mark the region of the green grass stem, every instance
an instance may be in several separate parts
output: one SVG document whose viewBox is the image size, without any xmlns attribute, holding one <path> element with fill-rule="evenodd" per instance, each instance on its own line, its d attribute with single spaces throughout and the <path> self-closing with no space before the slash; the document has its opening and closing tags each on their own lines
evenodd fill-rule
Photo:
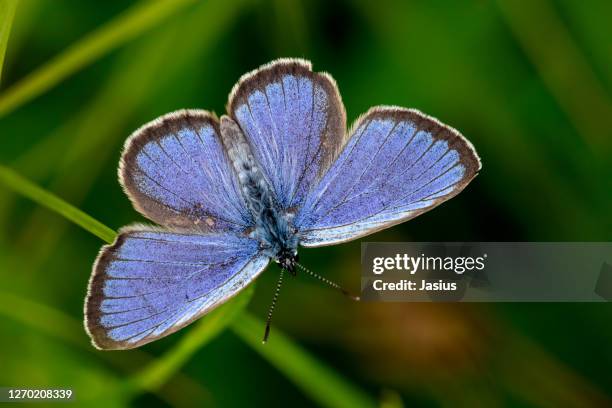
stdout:
<svg viewBox="0 0 612 408">
<path fill-rule="evenodd" d="M 141 1 L 114 19 L 86 36 L 68 48 L 63 52 L 15 84 L 0 95 L 0 117 L 4 116 L 30 100 L 44 93 L 69 76 L 113 50 L 119 47 L 158 24 L 187 5 L 195 2 L 195 0 L 155 0 L 153 1 Z M 3 30 L 1 35 L 5 35 Z"/>
</svg>

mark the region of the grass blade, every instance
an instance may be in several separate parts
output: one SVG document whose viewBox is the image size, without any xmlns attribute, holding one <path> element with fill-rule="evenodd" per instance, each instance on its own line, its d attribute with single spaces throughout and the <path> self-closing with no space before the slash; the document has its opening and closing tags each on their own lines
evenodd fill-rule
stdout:
<svg viewBox="0 0 612 408">
<path fill-rule="evenodd" d="M 13 190 L 54 211 L 105 241 L 111 243 L 116 235 L 115 231 L 103 224 L 49 192 L 36 185 L 12 170 L 4 166 L 0 165 L 0 182 Z"/>
<path fill-rule="evenodd" d="M 33 72 L 0 95 L 0 117 L 4 116 L 30 100 L 43 93 L 75 72 L 83 68 L 97 59 L 153 27 L 188 4 L 196 2 L 193 0 L 157 0 L 155 1 L 143 1 L 123 13 L 115 19 L 91 33 L 43 66 Z"/>
<path fill-rule="evenodd" d="M 236 318 L 232 323 L 231 328 L 235 334 L 298 386 L 304 393 L 323 406 L 333 408 L 346 408 L 373 407 L 377 405 L 374 400 L 341 377 L 331 369 L 317 360 L 280 331 L 276 329 L 266 345 L 261 342 L 264 323 L 245 312 Z"/>
<path fill-rule="evenodd" d="M 3 65 L 9 38 L 9 33 L 10 33 L 17 5 L 17 0 L 2 0 L 0 3 L 0 80 L 1 78 Z"/>
</svg>

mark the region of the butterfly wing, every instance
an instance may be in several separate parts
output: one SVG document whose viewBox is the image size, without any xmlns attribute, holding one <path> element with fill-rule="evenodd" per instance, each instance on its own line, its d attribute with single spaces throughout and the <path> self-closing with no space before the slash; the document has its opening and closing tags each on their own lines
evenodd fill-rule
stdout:
<svg viewBox="0 0 612 408">
<path fill-rule="evenodd" d="M 295 59 L 279 59 L 242 77 L 231 92 L 227 108 L 228 114 L 238 123 L 250 145 L 252 151 L 282 208 L 299 207 L 317 178 L 328 168 L 345 139 L 346 115 L 334 80 L 326 73 L 313 73 L 309 62 Z"/>
<path fill-rule="evenodd" d="M 165 336 L 185 326 L 236 294 L 258 276 L 268 264 L 269 258 L 260 254 L 257 241 L 230 233 L 204 234 L 173 233 L 148 227 L 130 227 L 121 233 L 114 244 L 103 247 L 94 266 L 85 305 L 86 327 L 94 345 L 101 349 L 125 349 L 137 347 Z"/>
<path fill-rule="evenodd" d="M 316 187 L 309 194 L 294 223 L 300 232 L 300 242 L 305 246 L 322 246 L 353 240 L 415 217 L 456 195 L 475 177 L 480 168 L 480 161 L 472 145 L 457 131 L 418 111 L 392 107 L 375 107 L 358 119 L 343 150 Z"/>
<path fill-rule="evenodd" d="M 209 112 L 197 110 L 182 110 L 165 115 L 141 127 L 126 142 L 119 170 L 119 179 L 135 208 L 145 216 L 159 224 L 166 226 L 203 232 L 243 231 L 253 223 L 239 189 L 239 185 L 220 140 L 218 120 Z"/>
</svg>

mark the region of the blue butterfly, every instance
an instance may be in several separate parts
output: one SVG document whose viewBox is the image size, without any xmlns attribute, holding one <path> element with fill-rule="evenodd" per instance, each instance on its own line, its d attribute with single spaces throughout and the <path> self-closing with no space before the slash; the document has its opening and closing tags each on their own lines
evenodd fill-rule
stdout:
<svg viewBox="0 0 612 408">
<path fill-rule="evenodd" d="M 374 107 L 358 118 L 347 134 L 346 113 L 334 80 L 327 73 L 314 73 L 308 60 L 278 59 L 242 77 L 230 93 L 226 114 L 219 118 L 204 110 L 182 110 L 164 115 L 136 130 L 125 144 L 119 168 L 119 180 L 135 208 L 147 218 L 164 227 L 136 225 L 123 228 L 113 244 L 102 248 L 93 268 L 85 304 L 85 326 L 97 349 L 127 349 L 137 347 L 177 331 L 231 298 L 252 282 L 273 259 L 281 268 L 279 287 L 285 270 L 295 275 L 297 269 L 312 273 L 298 263 L 297 246 L 316 247 L 350 241 L 413 218 L 458 194 L 476 175 L 482 165 L 473 147 L 459 132 L 416 110 L 387 106 Z M 267 338 L 273 302 L 265 334 Z M 318 277 L 338 289 L 338 285 Z"/>
</svg>

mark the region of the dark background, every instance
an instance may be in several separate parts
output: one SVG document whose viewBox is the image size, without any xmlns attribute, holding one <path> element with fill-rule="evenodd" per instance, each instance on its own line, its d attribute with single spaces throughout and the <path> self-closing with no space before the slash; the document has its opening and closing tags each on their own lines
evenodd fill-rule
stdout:
<svg viewBox="0 0 612 408">
<path fill-rule="evenodd" d="M 315 70 L 331 72 L 338 84 L 351 122 L 372 105 L 385 104 L 417 108 L 461 130 L 475 146 L 483 162 L 482 172 L 461 195 L 416 219 L 366 238 L 371 241 L 610 241 L 612 237 L 612 50 L 609 1 L 363 1 L 184 1 L 147 30 L 92 58 L 56 83 L 43 75 L 43 87 L 21 102 L 9 101 L 10 91 L 32 82 L 29 76 L 103 26 L 113 32 L 113 21 L 141 3 L 22 0 L 17 7 L 0 88 L 0 161 L 114 229 L 141 219 L 122 192 L 115 176 L 123 142 L 134 129 L 161 114 L 181 108 L 204 108 L 222 114 L 228 93 L 239 76 L 279 56 L 311 59 Z M 612 308 L 606 304 L 356 304 L 300 274 L 283 287 L 274 326 L 287 333 L 310 352 L 387 407 L 397 406 L 400 397 L 406 406 L 605 406 L 611 404 Z M 203 404 L 221 406 L 311 406 L 313 401 L 231 332 L 224 332 L 193 355 L 176 376 L 155 392 L 140 392 L 134 397 L 108 391 L 144 366 L 140 352 L 99 352 L 90 347 L 81 325 L 83 300 L 92 263 L 103 241 L 0 185 L 0 385 L 46 387 L 57 385 L 72 386 L 82 401 L 101 406 Z M 359 241 L 333 247 L 300 250 L 302 264 L 355 290 L 359 287 Z M 273 265 L 260 277 L 249 310 L 263 319 L 279 272 Z M 154 359 L 172 349 L 190 328 L 141 349 Z"/>
</svg>

